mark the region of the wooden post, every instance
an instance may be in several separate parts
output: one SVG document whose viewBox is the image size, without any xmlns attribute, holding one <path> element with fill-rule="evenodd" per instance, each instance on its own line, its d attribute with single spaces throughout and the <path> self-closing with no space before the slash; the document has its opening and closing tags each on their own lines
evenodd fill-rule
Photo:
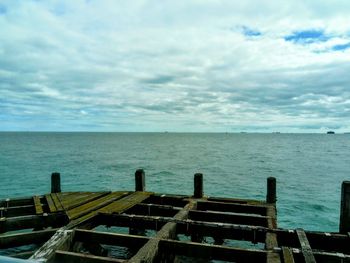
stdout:
<svg viewBox="0 0 350 263">
<path fill-rule="evenodd" d="M 276 197 L 276 178 L 274 177 L 268 177 L 267 180 L 267 189 L 266 202 L 269 203 L 276 203 L 277 198 Z"/>
<path fill-rule="evenodd" d="M 53 174 L 52 172 L 51 179 L 51 193 L 60 193 L 61 191 L 60 177 L 60 173 L 54 172 Z"/>
<path fill-rule="evenodd" d="M 342 183 L 341 194 L 341 198 L 340 217 L 339 232 L 342 233 L 346 233 L 350 231 L 350 181 L 343 181 Z"/>
<path fill-rule="evenodd" d="M 135 176 L 135 191 L 145 191 L 145 173 L 143 169 L 138 169 L 137 171 L 136 169 Z"/>
<path fill-rule="evenodd" d="M 203 174 L 201 173 L 196 173 L 194 176 L 194 197 L 197 198 L 202 198 L 203 196 Z"/>
</svg>

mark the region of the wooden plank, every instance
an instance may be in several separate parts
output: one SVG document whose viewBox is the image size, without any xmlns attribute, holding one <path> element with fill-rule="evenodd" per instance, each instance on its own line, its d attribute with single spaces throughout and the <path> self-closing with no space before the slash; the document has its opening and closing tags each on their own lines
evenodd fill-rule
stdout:
<svg viewBox="0 0 350 263">
<path fill-rule="evenodd" d="M 290 248 L 286 247 L 282 247 L 282 251 L 284 263 L 295 263 L 292 250 Z"/>
<path fill-rule="evenodd" d="M 36 214 L 38 215 L 43 214 L 43 210 L 42 205 L 40 201 L 40 197 L 38 196 L 34 196 L 33 198 L 35 209 Z"/>
<path fill-rule="evenodd" d="M 58 197 L 61 202 L 62 205 L 65 210 L 69 210 L 79 206 L 95 200 L 106 195 L 111 193 L 110 191 L 108 192 L 98 192 L 94 193 L 84 192 L 71 193 L 70 195 L 64 195 L 64 193 L 61 193 L 57 194 Z"/>
<path fill-rule="evenodd" d="M 63 228 L 59 230 L 58 230 L 48 241 L 33 254 L 30 258 L 31 259 L 41 262 L 46 262 L 52 260 L 55 254 L 55 251 L 60 250 L 69 250 L 70 247 L 72 243 L 72 241 L 74 237 L 74 232 L 71 230 L 66 230 Z"/>
<path fill-rule="evenodd" d="M 139 263 L 154 262 L 159 253 L 158 248 L 159 250 L 159 243 L 160 239 L 174 239 L 176 236 L 176 223 L 170 222 L 166 224 L 157 232 L 156 237 L 147 242 L 128 262 L 135 263 Z M 174 219 L 178 220 L 187 219 L 189 211 L 196 208 L 197 202 L 192 200 L 187 204 L 187 205 L 174 216 Z"/>
<path fill-rule="evenodd" d="M 312 250 L 306 235 L 303 229 L 296 229 L 296 231 L 301 247 L 302 251 L 305 261 L 305 263 L 316 263 L 315 257 L 314 256 L 312 252 Z"/>
<path fill-rule="evenodd" d="M 54 203 L 57 210 L 58 211 L 63 211 L 64 209 L 58 197 L 57 193 L 51 193 L 51 197 Z"/>
<path fill-rule="evenodd" d="M 33 214 L 35 212 L 35 208 L 34 205 L 26 205 L 22 206 L 18 206 L 12 207 L 5 208 L 7 207 L 0 207 L 0 218 L 2 213 L 2 217 L 9 217 L 7 218 L 13 217 L 29 215 Z"/>
<path fill-rule="evenodd" d="M 67 214 L 70 220 L 76 219 L 89 213 L 93 211 L 101 208 L 124 196 L 128 194 L 128 192 L 114 192 L 107 195 L 77 207 L 67 211 Z"/>
<path fill-rule="evenodd" d="M 114 258 L 104 257 L 87 254 L 72 252 L 67 251 L 57 250 L 55 256 L 55 260 L 59 262 L 72 263 L 117 263 L 126 262 L 125 260 Z"/>
<path fill-rule="evenodd" d="M 121 213 L 132 207 L 137 204 L 140 203 L 145 200 L 154 193 L 148 192 L 142 192 L 138 191 L 129 195 L 110 204 L 99 210 L 99 213 L 104 213 L 108 214 L 117 213 Z"/>
<path fill-rule="evenodd" d="M 53 213 L 57 211 L 57 209 L 55 205 L 53 200 L 52 199 L 51 194 L 46 194 L 45 196 L 47 203 L 49 207 L 50 212 Z"/>
<path fill-rule="evenodd" d="M 50 238 L 57 230 L 58 229 L 50 229 L 46 230 L 43 230 L 30 232 L 13 234 L 3 235 L 0 236 L 0 248 L 2 249 L 21 246 L 25 245 L 34 244 L 39 244 L 44 242 Z"/>
</svg>

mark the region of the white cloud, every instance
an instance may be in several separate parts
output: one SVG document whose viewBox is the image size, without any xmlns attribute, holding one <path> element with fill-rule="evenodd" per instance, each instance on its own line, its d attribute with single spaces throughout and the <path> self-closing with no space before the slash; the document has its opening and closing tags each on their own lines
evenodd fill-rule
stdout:
<svg viewBox="0 0 350 263">
<path fill-rule="evenodd" d="M 40 123 L 42 116 L 55 120 L 55 125 L 47 129 L 140 130 L 222 131 L 249 128 L 283 129 L 289 124 L 293 129 L 303 131 L 311 125 L 316 129 L 342 122 L 341 130 L 349 129 L 348 103 L 343 104 L 337 98 L 343 98 L 343 102 L 350 99 L 349 89 L 350 79 L 346 73 L 350 68 L 350 49 L 333 53 L 332 47 L 350 42 L 350 18 L 346 12 L 350 7 L 350 1 L 323 1 L 283 1 L 173 1 L 82 1 L 4 1 L 5 12 L 0 13 L 0 96 L 0 119 L 13 120 L 2 125 L 1 129 L 28 128 L 21 118 L 30 112 L 33 123 Z M 284 40 L 286 36 L 295 32 L 312 29 L 324 30 L 329 40 L 302 45 Z M 262 34 L 254 37 L 245 36 L 242 32 L 242 26 Z M 312 101 L 312 107 L 308 104 L 307 94 L 314 94 L 322 99 Z M 268 118 L 271 127 L 265 123 Z"/>
</svg>

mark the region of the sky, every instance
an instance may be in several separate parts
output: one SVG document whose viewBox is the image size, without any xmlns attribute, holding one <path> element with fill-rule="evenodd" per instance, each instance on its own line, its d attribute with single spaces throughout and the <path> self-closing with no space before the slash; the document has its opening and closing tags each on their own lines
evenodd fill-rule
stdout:
<svg viewBox="0 0 350 263">
<path fill-rule="evenodd" d="M 350 133 L 350 0 L 293 0 L 279 1 L 253 0 L 243 1 L 221 0 L 129 0 L 73 0 L 62 1 L 20 0 L 0 0 L 0 131 L 69 131 L 200 132 L 324 132 L 328 130 Z"/>
</svg>

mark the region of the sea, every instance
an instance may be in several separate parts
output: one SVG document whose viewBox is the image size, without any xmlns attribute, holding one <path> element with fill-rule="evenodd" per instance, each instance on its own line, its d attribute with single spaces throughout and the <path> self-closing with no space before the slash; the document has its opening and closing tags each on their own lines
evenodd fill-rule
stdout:
<svg viewBox="0 0 350 263">
<path fill-rule="evenodd" d="M 243 133 L 146 133 L 24 132 L 0 132 L 0 199 L 11 197 L 23 197 L 48 193 L 50 189 L 50 177 L 52 172 L 61 172 L 62 191 L 79 191 L 134 190 L 134 174 L 137 168 L 145 169 L 147 190 L 163 193 L 192 195 L 193 191 L 193 175 L 198 172 L 204 174 L 204 194 L 210 196 L 266 200 L 266 178 L 272 176 L 277 178 L 277 197 L 278 227 L 291 229 L 302 228 L 308 230 L 338 232 L 341 184 L 345 180 L 350 180 L 350 134 L 293 134 L 275 133 L 271 134 Z"/>
</svg>

